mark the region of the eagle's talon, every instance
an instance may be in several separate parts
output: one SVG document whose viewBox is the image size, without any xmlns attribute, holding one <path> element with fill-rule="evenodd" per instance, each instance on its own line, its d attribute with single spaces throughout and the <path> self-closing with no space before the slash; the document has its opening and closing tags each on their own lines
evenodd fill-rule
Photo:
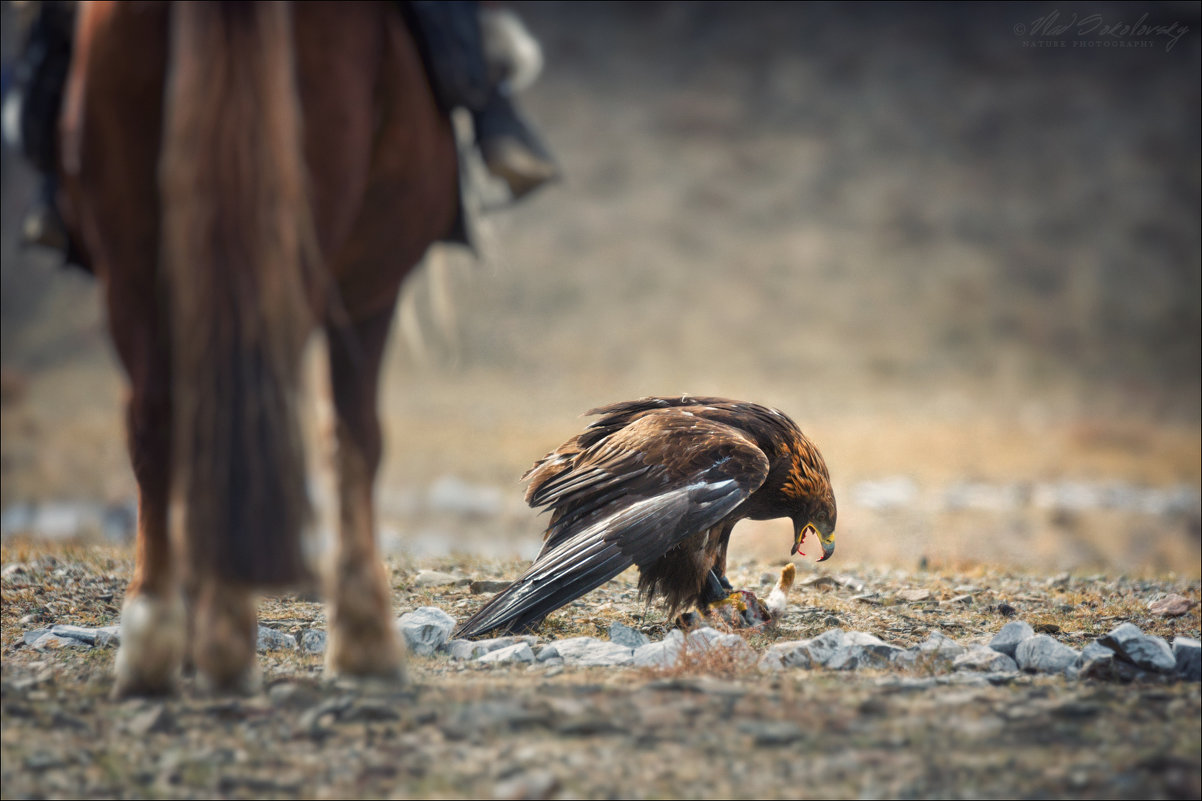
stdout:
<svg viewBox="0 0 1202 801">
<path fill-rule="evenodd" d="M 748 608 L 747 603 L 743 596 L 746 591 L 732 591 L 720 599 L 707 603 L 705 608 L 708 614 L 726 607 L 732 607 L 740 613 Z"/>
<path fill-rule="evenodd" d="M 705 619 L 712 624 L 717 624 L 729 629 L 759 628 L 769 623 L 772 619 L 766 607 L 755 594 L 748 590 L 736 590 L 719 600 L 704 605 L 702 609 Z"/>
</svg>

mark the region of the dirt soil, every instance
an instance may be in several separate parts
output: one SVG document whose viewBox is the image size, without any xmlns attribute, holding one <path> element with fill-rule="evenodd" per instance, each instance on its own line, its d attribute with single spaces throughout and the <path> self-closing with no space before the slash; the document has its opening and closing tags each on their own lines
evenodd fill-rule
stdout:
<svg viewBox="0 0 1202 801">
<path fill-rule="evenodd" d="M 23 645 L 22 632 L 54 621 L 94 626 L 114 623 L 131 566 L 129 552 L 109 549 L 49 549 L 40 546 L 7 546 L 3 553 L 2 779 L 5 797 L 245 797 L 752 798 L 963 797 L 1196 798 L 1202 788 L 1202 696 L 1198 683 L 1160 681 L 1114 684 L 1021 675 L 989 680 L 978 674 L 948 674 L 920 664 L 914 671 L 866 670 L 849 673 L 794 669 L 771 675 L 717 658 L 691 659 L 672 669 L 471 666 L 442 655 L 410 658 L 407 687 L 386 687 L 322 680 L 320 657 L 273 651 L 261 657 L 265 691 L 247 698 L 206 696 L 186 679 L 182 696 L 174 700 L 109 700 L 114 648 L 39 650 Z M 777 630 L 748 636 L 753 648 L 817 634 L 833 626 L 873 633 L 907 647 L 936 630 L 962 643 L 989 639 L 1005 622 L 999 605 L 1077 648 L 1125 621 L 1163 636 L 1199 636 L 1199 583 L 1098 577 L 1041 579 L 987 571 L 972 573 L 882 571 L 866 567 L 851 570 L 864 589 L 814 583 L 793 592 L 793 604 Z M 538 634 L 549 639 L 584 634 L 604 637 L 611 622 L 622 621 L 658 639 L 666 632 L 663 614 L 636 603 L 630 572 L 548 619 Z M 391 565 L 396 612 L 436 604 L 462 620 L 485 600 L 465 586 L 416 589 L 414 565 Z M 287 633 L 325 626 L 320 604 L 294 597 L 272 597 L 262 603 L 262 623 Z M 428 565 L 469 579 L 513 576 L 520 564 L 449 560 Z M 1184 618 L 1157 618 L 1145 606 L 1167 592 L 1180 592 L 1196 604 Z M 772 575 L 767 565 L 743 564 L 731 571 L 735 583 L 762 590 Z M 927 588 L 931 599 L 906 603 L 897 592 Z"/>
</svg>

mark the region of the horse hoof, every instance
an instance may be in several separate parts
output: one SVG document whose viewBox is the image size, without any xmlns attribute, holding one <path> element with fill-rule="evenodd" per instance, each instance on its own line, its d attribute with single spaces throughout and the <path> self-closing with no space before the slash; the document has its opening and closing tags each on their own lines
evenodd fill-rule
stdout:
<svg viewBox="0 0 1202 801">
<path fill-rule="evenodd" d="M 138 697 L 154 697 L 175 695 L 179 684 L 179 669 L 173 670 L 153 669 L 149 671 L 142 671 L 132 666 L 130 657 L 123 657 L 124 647 L 118 652 L 115 668 L 115 682 L 110 696 L 115 700 Z"/>
<path fill-rule="evenodd" d="M 115 681 L 113 697 L 171 695 L 176 690 L 186 649 L 186 628 L 183 600 L 178 597 L 164 599 L 142 594 L 128 599 L 123 607 L 121 619 L 121 644 L 115 662 Z"/>
<path fill-rule="evenodd" d="M 204 672 L 198 674 L 198 686 L 201 692 L 211 695 L 227 695 L 248 696 L 256 694 L 262 687 L 261 675 L 258 669 L 253 665 L 227 675 L 221 674 L 216 675 Z"/>
<path fill-rule="evenodd" d="M 395 684 L 403 684 L 407 681 L 402 656 L 402 649 L 395 635 L 385 638 L 383 643 L 377 641 L 366 643 L 352 641 L 348 638 L 341 638 L 333 635 L 329 646 L 325 667 L 327 675 L 332 678 L 346 678 L 378 680 Z"/>
</svg>

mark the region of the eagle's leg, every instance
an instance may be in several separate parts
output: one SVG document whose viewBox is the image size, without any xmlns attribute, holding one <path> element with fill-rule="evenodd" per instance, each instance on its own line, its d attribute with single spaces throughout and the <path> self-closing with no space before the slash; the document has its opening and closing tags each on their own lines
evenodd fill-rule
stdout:
<svg viewBox="0 0 1202 801">
<path fill-rule="evenodd" d="M 734 523 L 725 523 L 718 532 L 718 543 L 717 552 L 711 574 L 715 575 L 728 596 L 734 592 L 734 588 L 726 576 L 727 556 L 730 538 Z"/>
<path fill-rule="evenodd" d="M 734 619 L 725 613 L 729 608 L 733 608 L 729 602 L 738 596 L 738 592 L 732 594 L 729 583 L 715 568 L 707 571 L 696 599 L 697 612 L 685 612 L 677 616 L 675 624 L 682 629 L 690 629 L 700 625 L 705 625 L 707 619 L 718 617 L 730 625 L 735 625 Z"/>
<path fill-rule="evenodd" d="M 715 570 L 708 570 L 701 591 L 698 597 L 698 606 L 703 609 L 725 601 L 732 591 L 731 586 L 724 576 L 720 576 Z"/>
</svg>

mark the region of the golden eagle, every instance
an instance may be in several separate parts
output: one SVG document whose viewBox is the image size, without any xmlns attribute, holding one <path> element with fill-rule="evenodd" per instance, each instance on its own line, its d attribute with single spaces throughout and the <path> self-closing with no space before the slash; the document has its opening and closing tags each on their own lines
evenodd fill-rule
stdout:
<svg viewBox="0 0 1202 801">
<path fill-rule="evenodd" d="M 531 630 L 554 611 L 636 564 L 640 568 L 639 591 L 644 598 L 664 597 L 671 616 L 693 602 L 702 608 L 727 597 L 732 588 L 725 576 L 727 548 L 732 529 L 740 519 L 792 518 L 795 555 L 808 533 L 818 536 L 826 559 L 833 555 L 836 506 L 825 461 L 796 424 L 782 412 L 752 403 L 686 395 L 678 398 L 654 397 L 614 404 L 589 411 L 599 417 L 586 430 L 538 461 L 524 477 L 530 481 L 525 500 L 533 507 L 546 507 L 553 512 L 541 551 L 528 570 L 456 630 L 455 636 L 471 638 L 496 630 L 511 632 Z"/>
</svg>

